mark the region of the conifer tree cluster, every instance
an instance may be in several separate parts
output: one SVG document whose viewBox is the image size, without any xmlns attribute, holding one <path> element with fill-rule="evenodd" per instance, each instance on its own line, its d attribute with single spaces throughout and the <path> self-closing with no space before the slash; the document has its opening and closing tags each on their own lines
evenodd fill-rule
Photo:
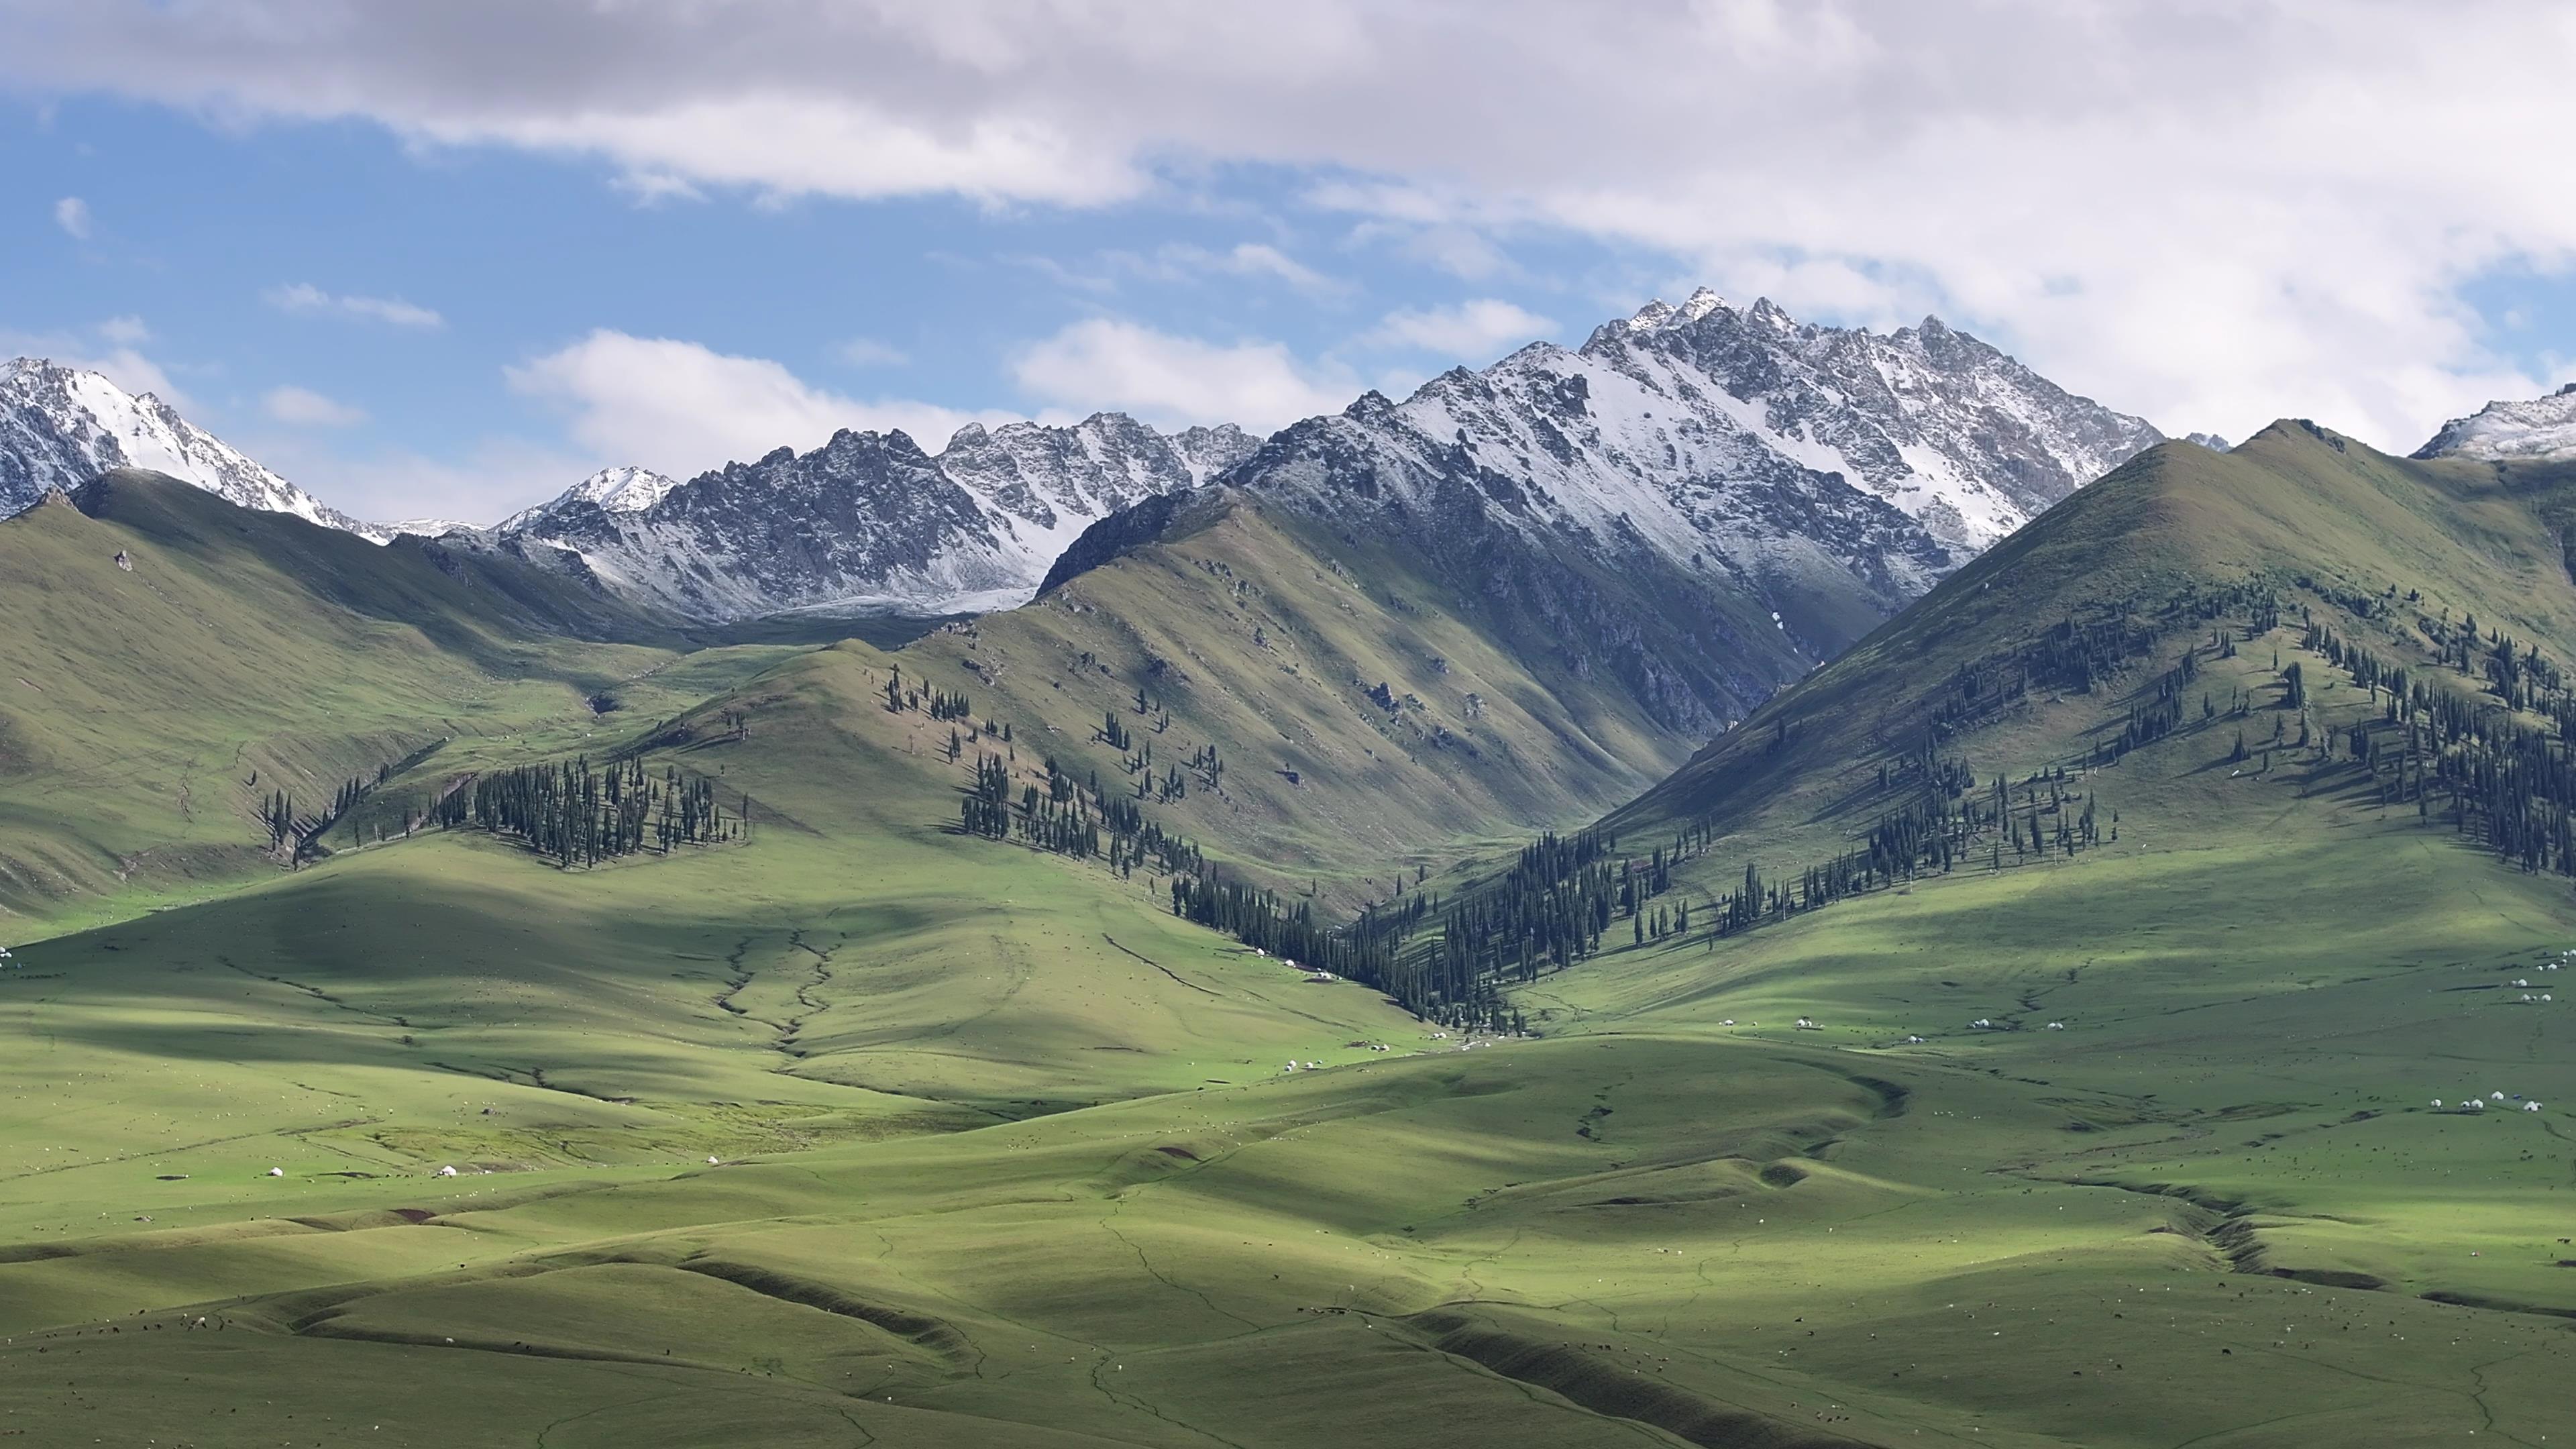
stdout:
<svg viewBox="0 0 2576 1449">
<path fill-rule="evenodd" d="M 295 809 L 292 795 L 281 788 L 272 792 L 268 798 L 263 809 L 263 819 L 268 831 L 270 849 L 280 849 L 290 837 L 297 834 Z"/>
<path fill-rule="evenodd" d="M 975 783 L 960 803 L 962 831 L 993 840 L 1017 839 L 1027 846 L 1080 859 L 1101 858 L 1121 876 L 1131 876 L 1139 864 L 1167 873 L 1201 870 L 1203 862 L 1197 847 L 1148 818 L 1134 798 L 1104 794 L 1095 777 L 1087 787 L 1075 781 L 1052 757 L 1046 760 L 1047 783 L 1043 791 L 1034 783 L 1024 784 L 1016 805 L 1011 799 L 1011 773 L 1006 759 L 987 753 L 977 759 Z"/>
<path fill-rule="evenodd" d="M 890 669 L 884 692 L 884 707 L 889 713 L 920 712 L 939 722 L 970 721 L 972 712 L 970 697 L 963 691 L 947 691 L 918 684 L 906 687 L 900 664 Z"/>
<path fill-rule="evenodd" d="M 2380 706 L 2380 717 L 2337 731 L 2333 746 L 2366 772 L 2382 807 L 2414 804 L 2419 820 L 2441 819 L 2458 833 L 2529 870 L 2576 876 L 2576 706 L 2559 667 L 2532 648 L 2494 631 L 2479 640 L 2473 616 L 2453 631 L 2434 630 L 2437 664 L 2461 671 L 2480 668 L 2492 700 L 2474 699 L 2415 675 L 2318 624 L 2308 626 L 2304 644 L 2340 668 Z M 2515 718 L 2518 712 L 2538 713 L 2550 721 L 2544 729 Z"/>
<path fill-rule="evenodd" d="M 702 776 L 685 777 L 673 766 L 655 778 L 637 758 L 598 768 L 585 756 L 559 763 L 522 766 L 481 775 L 439 799 L 423 822 L 451 828 L 469 826 L 512 840 L 567 869 L 646 851 L 666 854 L 683 845 L 717 844 L 739 839 L 750 802 L 746 797 L 730 815 L 716 797 L 712 780 Z"/>
<path fill-rule="evenodd" d="M 1360 923 L 1345 929 L 1332 929 L 1316 922 L 1311 901 L 1284 904 L 1270 891 L 1223 878 L 1213 872 L 1175 876 L 1171 884 L 1174 915 L 1234 935 L 1238 940 L 1313 969 L 1325 970 L 1373 985 L 1385 981 L 1393 950 L 1426 907 L 1418 902 L 1380 913 L 1373 906 Z"/>
</svg>

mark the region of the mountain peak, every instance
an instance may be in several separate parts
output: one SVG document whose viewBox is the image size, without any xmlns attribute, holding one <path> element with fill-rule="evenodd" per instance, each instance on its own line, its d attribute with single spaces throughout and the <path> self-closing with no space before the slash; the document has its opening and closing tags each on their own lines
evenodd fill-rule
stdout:
<svg viewBox="0 0 2576 1449">
<path fill-rule="evenodd" d="M 1068 427 L 1029 422 L 961 425 L 934 458 L 903 430 L 842 429 L 809 453 L 782 446 L 749 463 L 735 461 L 682 483 L 641 468 L 605 469 L 553 501 L 506 520 L 498 537 L 547 545 L 616 594 L 701 619 L 737 619 L 789 611 L 940 613 L 1003 609 L 1026 599 L 1061 552 L 1093 522 L 1141 501 L 1203 484 L 1256 452 L 1257 440 L 1231 424 L 1165 435 L 1121 412 L 1098 412 Z"/>
<path fill-rule="evenodd" d="M 2576 460 L 2576 381 L 2544 396 L 2526 401 L 2493 401 L 2474 415 L 2450 420 L 2412 456 L 2421 459 L 2461 457 L 2493 462 L 2547 462 Z"/>
<path fill-rule="evenodd" d="M 1611 322 L 1596 330 L 1595 336 L 1614 331 L 1633 332 L 1651 332 L 1687 325 L 1728 307 L 1726 301 L 1712 289 L 1702 286 L 1693 290 L 1678 308 L 1659 299 L 1651 299 L 1624 320 Z"/>
<path fill-rule="evenodd" d="M 129 393 L 101 373 L 40 358 L 20 356 L 0 367 L 0 516 L 17 513 L 39 501 L 48 489 L 76 487 L 119 466 L 156 471 L 249 508 L 290 514 L 380 541 L 388 535 L 328 506 L 193 424 L 153 393 Z"/>
<path fill-rule="evenodd" d="M 1723 298 L 1712 289 L 1704 286 L 1695 289 L 1677 311 L 1678 317 L 1684 322 L 1696 321 L 1727 306 Z"/>
<path fill-rule="evenodd" d="M 574 486 L 565 496 L 595 503 L 611 513 L 643 511 L 658 502 L 679 484 L 678 480 L 635 465 L 619 465 L 602 469 Z"/>
</svg>

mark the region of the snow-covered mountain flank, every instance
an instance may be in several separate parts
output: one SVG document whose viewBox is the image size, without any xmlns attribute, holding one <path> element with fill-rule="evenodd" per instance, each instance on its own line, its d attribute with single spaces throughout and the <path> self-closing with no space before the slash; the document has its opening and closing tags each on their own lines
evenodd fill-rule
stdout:
<svg viewBox="0 0 2576 1449">
<path fill-rule="evenodd" d="M 783 450 L 678 484 L 639 469 L 610 470 L 501 525 L 496 538 L 523 549 L 568 551 L 607 588 L 703 618 L 726 619 L 800 609 L 975 610 L 1020 602 L 1088 525 L 1147 498 L 1219 479 L 1327 514 L 1372 491 L 1420 500 L 1461 482 L 1481 496 L 1517 495 L 1505 512 L 1523 529 L 1557 530 L 1608 545 L 1633 541 L 1677 566 L 1769 580 L 1857 577 L 1882 615 L 2090 478 L 2161 438 L 2150 425 L 2067 393 L 1988 345 L 1933 320 L 1889 335 L 1801 325 L 1766 301 L 1738 311 L 1703 290 L 1678 308 L 1658 303 L 1599 329 L 1579 352 L 1537 343 L 1480 372 L 1451 371 L 1398 404 L 1372 393 L 1338 416 L 1300 422 L 1263 446 L 1235 427 L 1164 434 L 1119 413 L 1069 426 L 966 427 L 935 456 L 901 433 L 843 432 L 810 454 Z"/>
<path fill-rule="evenodd" d="M 1652 302 L 1629 319 L 1603 325 L 1576 354 L 1534 345 L 1486 373 L 1499 389 L 1531 395 L 1580 377 L 1602 460 L 1615 472 L 1705 483 L 1738 472 L 1775 472 L 1779 463 L 1844 480 L 1893 504 L 1946 546 L 1980 552 L 2080 486 L 2163 438 L 2146 422 L 2074 396 L 1991 346 L 1934 318 L 1888 334 L 1801 324 L 1765 298 L 1740 311 L 1703 288 L 1678 308 Z"/>
<path fill-rule="evenodd" d="M 500 525 L 488 539 L 538 558 L 560 550 L 611 591 L 699 618 L 729 620 L 798 610 L 979 611 L 1024 601 L 1068 543 L 1098 519 L 1148 497 L 1199 485 L 1250 455 L 1257 441 L 1231 426 L 1165 434 L 1121 414 L 1103 412 L 1066 428 L 1027 423 L 961 429 L 935 457 L 902 432 L 843 431 L 808 454 L 782 448 L 751 463 L 732 463 L 681 484 L 638 468 L 610 469 Z"/>
<path fill-rule="evenodd" d="M 1756 619 L 1819 658 L 2066 494 L 2160 438 L 2147 423 L 2069 394 L 1985 343 L 1933 320 L 1888 334 L 1801 324 L 1766 300 L 1738 310 L 1703 289 L 1677 308 L 1658 302 L 1597 329 L 1579 350 L 1537 342 L 1482 370 L 1443 373 L 1399 403 L 1370 392 L 1340 414 L 1301 421 L 1264 443 L 1234 426 L 1165 433 L 1118 413 L 1066 425 L 967 426 L 934 455 L 903 433 L 844 430 L 810 453 L 784 448 L 682 481 L 636 466 L 609 468 L 486 531 L 430 520 L 368 525 L 328 507 L 147 396 L 128 395 L 99 374 L 23 359 L 0 368 L 0 510 L 12 512 L 117 465 L 157 469 L 251 507 L 287 512 L 383 541 L 398 532 L 441 534 L 461 546 L 504 549 L 635 601 L 711 621 L 798 611 L 978 612 L 1024 601 L 1083 530 L 1145 500 L 1221 481 L 1309 517 L 1393 532 L 1432 554 L 1474 555 L 1494 578 L 1540 576 L 1564 561 L 1670 576 L 1672 586 L 1727 590 L 1762 604 Z"/>
<path fill-rule="evenodd" d="M 1613 674 L 1664 723 L 1685 731 L 1716 728 L 1891 616 L 1953 568 L 2089 480 L 2162 439 L 2152 426 L 2067 393 L 1986 344 L 1933 320 L 1889 335 L 1802 325 L 1765 300 L 1739 311 L 1704 290 L 1677 308 L 1659 302 L 1596 330 L 1579 351 L 1537 342 L 1480 371 L 1451 370 L 1398 402 L 1370 392 L 1339 414 L 1292 424 L 1220 480 L 1233 495 L 1332 526 L 1341 539 L 1395 545 L 1524 652 L 1554 650 L 1579 667 Z M 1171 538 L 1209 511 L 1158 506 L 1085 539 L 1050 576 L 1050 589 L 1126 550 Z"/>
<path fill-rule="evenodd" d="M 285 513 L 382 540 L 391 534 L 340 513 L 191 423 L 151 393 L 129 394 L 100 373 L 21 356 L 0 365 L 0 516 L 10 516 L 32 506 L 51 490 L 72 490 L 113 467 L 135 467 L 164 473 L 247 507 Z"/>
<path fill-rule="evenodd" d="M 2474 415 L 2449 421 L 2414 456 L 2418 458 L 2462 457 L 2501 462 L 2552 462 L 2576 459 L 2576 383 L 2570 383 L 2551 395 L 2528 401 L 2495 401 Z"/>
</svg>

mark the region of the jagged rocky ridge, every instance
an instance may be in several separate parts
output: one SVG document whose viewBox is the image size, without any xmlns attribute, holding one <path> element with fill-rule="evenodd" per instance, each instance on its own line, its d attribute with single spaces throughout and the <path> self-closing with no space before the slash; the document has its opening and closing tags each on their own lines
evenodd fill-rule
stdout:
<svg viewBox="0 0 2576 1449">
<path fill-rule="evenodd" d="M 163 473 L 249 508 L 290 514 L 383 541 L 392 533 L 335 510 L 191 423 L 152 393 L 130 394 L 100 373 L 21 356 L 0 365 L 0 516 L 14 516 L 55 490 L 69 491 L 114 468 L 134 467 Z"/>
<path fill-rule="evenodd" d="M 966 427 L 935 457 L 901 433 L 842 432 L 807 454 L 784 449 L 680 482 L 638 467 L 608 469 L 490 530 L 360 523 L 323 505 L 149 399 L 128 397 L 99 376 L 27 361 L 10 365 L 0 397 L 0 501 L 13 508 L 121 463 L 154 467 L 248 505 L 290 512 L 381 540 L 400 530 L 445 533 L 452 546 L 494 548 L 562 570 L 628 599 L 715 621 L 801 610 L 976 611 L 1019 603 L 1087 526 L 1146 499 L 1223 479 L 1318 520 L 1391 528 L 1488 592 L 1525 580 L 1532 609 L 1564 562 L 1649 575 L 1674 591 L 1723 592 L 1805 661 L 1823 657 L 2049 504 L 2158 438 L 2149 425 L 2066 393 L 1988 345 L 1933 320 L 1889 334 L 1801 325 L 1766 300 L 1739 311 L 1703 290 L 1678 308 L 1656 303 L 1598 329 L 1579 351 L 1536 343 L 1481 371 L 1452 370 L 1397 403 L 1371 392 L 1339 415 L 1303 421 L 1263 444 L 1232 426 L 1166 435 L 1119 413 L 1069 426 Z"/>
<path fill-rule="evenodd" d="M 2555 462 L 2576 459 L 2576 383 L 2570 383 L 2551 395 L 2528 401 L 2494 401 L 2474 415 L 2449 421 L 2412 456 L 2421 459 L 2464 457 L 2493 462 Z"/>
<path fill-rule="evenodd" d="M 1609 670 L 1664 723 L 1681 730 L 1718 729 L 1930 588 L 1941 576 L 2087 481 L 2162 438 L 2152 426 L 2067 393 L 1983 342 L 1933 320 L 1888 335 L 1801 325 L 1766 300 L 1739 311 L 1703 290 L 1679 308 L 1659 303 L 1596 330 L 1579 351 L 1538 342 L 1483 370 L 1443 373 L 1400 403 L 1371 392 L 1340 413 L 1285 428 L 1221 481 L 1248 496 L 1363 538 L 1398 541 L 1522 649 L 1558 653 L 1584 670 Z M 1129 545 L 1170 535 L 1195 513 L 1158 505 L 1078 546 L 1048 581 L 1051 588 Z"/>
<path fill-rule="evenodd" d="M 1198 485 L 1250 455 L 1256 440 L 1231 426 L 1164 434 L 1121 414 L 1102 413 L 1065 428 L 1026 423 L 961 429 L 935 457 L 903 433 L 844 430 L 810 453 L 781 448 L 752 463 L 733 463 L 680 484 L 640 469 L 611 469 L 508 521 L 482 539 L 536 559 L 554 555 L 612 591 L 703 619 L 729 620 L 798 610 L 942 612 L 1004 608 L 1027 598 L 1060 552 L 1096 520 L 1144 499 Z"/>
<path fill-rule="evenodd" d="M 1088 524 L 1148 498 L 1218 479 L 1325 518 L 1397 510 L 1429 528 L 1425 541 L 1456 551 L 1468 518 L 1620 568 L 1647 557 L 1691 583 L 1761 597 L 1816 658 L 2067 493 L 2161 437 L 2150 425 L 2067 393 L 1988 345 L 1933 320 L 1888 335 L 1802 325 L 1766 301 L 1738 311 L 1703 290 L 1679 308 L 1657 303 L 1598 330 L 1579 352 L 1537 343 L 1484 370 L 1444 373 L 1399 405 L 1372 392 L 1340 415 L 1298 423 L 1263 446 L 1233 427 L 1166 436 L 1117 413 L 1068 427 L 965 428 L 935 457 L 899 433 L 842 432 L 814 453 L 777 452 L 676 485 L 636 469 L 598 477 L 502 526 L 497 537 L 520 549 L 565 550 L 610 589 L 710 619 L 803 609 L 975 610 L 1019 602 Z M 1478 566 L 1511 572 L 1489 548 Z"/>
</svg>

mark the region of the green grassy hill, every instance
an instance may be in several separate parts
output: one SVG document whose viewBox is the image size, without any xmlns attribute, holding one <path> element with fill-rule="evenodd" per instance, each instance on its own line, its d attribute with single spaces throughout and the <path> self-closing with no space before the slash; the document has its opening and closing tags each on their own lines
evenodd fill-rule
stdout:
<svg viewBox="0 0 2576 1449">
<path fill-rule="evenodd" d="M 1620 649 L 1566 620 L 1517 616 L 1432 575 L 1397 542 L 1346 536 L 1237 492 L 1180 499 L 1173 515 L 1080 561 L 1030 606 L 941 630 L 904 649 L 902 657 L 949 687 L 968 687 L 978 712 L 1041 725 L 1043 751 L 1124 784 L 1126 751 L 1099 741 L 1104 716 L 1120 719 L 1152 753 L 1155 778 L 1179 770 L 1187 796 L 1147 802 L 1157 816 L 1255 876 L 1301 887 L 1317 883 L 1336 905 L 1387 898 L 1405 867 L 1440 869 L 1469 851 L 1591 819 L 1664 776 L 1699 742 L 1661 723 L 1654 679 L 1611 666 Z M 1804 668 L 1766 619 L 1746 619 L 1742 647 L 1761 676 L 1736 682 L 1750 696 Z M 1210 787 L 1187 763 L 1210 748 L 1224 766 Z"/>
<path fill-rule="evenodd" d="M 1770 842 L 1809 825 L 1847 836 L 1878 802 L 1853 795 L 1880 765 L 1918 748 L 1966 669 L 2031 681 L 2030 693 L 1999 710 L 1969 700 L 1963 749 L 2009 771 L 2085 753 L 2085 741 L 2209 621 L 2181 618 L 2199 596 L 2245 584 L 2273 589 L 2290 618 L 2316 618 L 2392 657 L 2427 658 L 2431 635 L 2468 617 L 2563 659 L 2576 659 L 2576 596 L 2548 507 L 2576 470 L 2511 474 L 2483 463 L 2397 460 L 2305 423 L 2277 423 L 2225 455 L 2185 444 L 2165 444 L 2140 456 L 1964 568 L 1916 605 L 1609 818 L 1613 827 L 1641 831 L 1699 818 Z M 2117 620 L 2152 634 L 2152 642 L 2120 662 L 2127 675 L 2089 690 L 2042 654 L 2051 626 Z"/>
<path fill-rule="evenodd" d="M 9 579 L 9 628 L 0 631 L 0 910 L 40 923 L 113 918 L 145 903 L 256 879 L 270 870 L 259 812 L 274 791 L 289 791 L 308 820 L 324 810 L 341 783 L 446 741 L 502 736 L 573 744 L 598 727 L 593 697 L 614 694 L 631 709 L 671 708 L 790 651 L 776 647 L 695 654 L 695 678 L 674 694 L 658 681 L 687 645 L 659 622 L 561 579 L 502 558 L 468 558 L 415 539 L 384 548 L 283 515 L 252 512 L 161 476 L 119 471 L 0 525 L 0 574 Z"/>
<path fill-rule="evenodd" d="M 1462 1035 L 1173 919 L 1153 863 L 1128 872 L 958 830 L 980 754 L 1035 786 L 1047 753 L 1120 789 L 1125 751 L 1091 738 L 1111 714 L 1164 762 L 1217 746 L 1225 784 L 1143 807 L 1223 851 L 1343 899 L 1592 809 L 1663 757 L 1637 698 L 1438 596 L 1406 564 L 1237 506 L 1121 551 L 1032 606 L 889 650 L 856 639 L 796 653 L 538 642 L 542 698 L 386 781 L 293 876 L 23 946 L 0 993 L 0 1425 L 67 1442 L 1078 1445 L 2411 1445 L 2560 1435 L 2576 1348 L 2576 1068 L 2554 965 L 2576 942 L 2576 901 L 2558 862 L 2499 859 L 2478 777 L 2429 771 L 2437 722 L 2556 728 L 2576 606 L 2556 544 L 2554 475 L 2399 462 L 2292 424 L 2225 456 L 2166 447 L 2087 490 L 1617 812 L 1615 861 L 1668 851 L 1658 934 L 1616 914 L 1589 959 L 1504 984 L 1543 1037 Z M 399 830 L 458 780 L 584 754 L 707 785 L 745 835 L 567 869 L 480 830 Z M 309 666 L 395 719 L 410 689 L 494 678 L 465 645 L 423 644 L 416 676 L 359 633 Z M 1912 872 L 1810 904 L 1802 876 L 1913 809 Z M 1717 932 L 1748 863 L 1793 892 Z M 579 701 L 632 660 L 626 709 L 595 719 Z M 2517 640 L 2515 673 L 2490 676 L 2489 628 Z"/>
</svg>

